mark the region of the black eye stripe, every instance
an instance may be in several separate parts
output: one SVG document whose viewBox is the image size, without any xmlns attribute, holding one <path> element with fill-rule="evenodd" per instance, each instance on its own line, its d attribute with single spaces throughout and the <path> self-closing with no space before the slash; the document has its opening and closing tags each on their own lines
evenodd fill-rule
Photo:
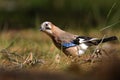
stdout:
<svg viewBox="0 0 120 80">
<path fill-rule="evenodd" d="M 48 27 L 46 27 L 46 29 L 51 29 Z"/>
</svg>

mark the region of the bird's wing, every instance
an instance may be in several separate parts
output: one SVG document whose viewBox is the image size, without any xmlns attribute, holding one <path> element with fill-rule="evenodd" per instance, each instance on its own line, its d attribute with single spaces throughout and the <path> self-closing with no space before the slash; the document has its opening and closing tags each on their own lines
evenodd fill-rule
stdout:
<svg viewBox="0 0 120 80">
<path fill-rule="evenodd" d="M 76 39 L 74 41 L 75 44 L 80 44 L 85 43 L 86 45 L 90 45 L 88 46 L 95 44 L 92 42 L 98 39 L 99 38 L 95 38 L 83 36 L 80 36 L 76 37 Z"/>
<path fill-rule="evenodd" d="M 71 42 L 65 42 L 61 44 L 63 47 L 67 48 L 79 45 L 77 43 L 76 45 L 73 41 Z"/>
<path fill-rule="evenodd" d="M 79 36 L 77 35 L 72 34 L 70 33 L 66 32 L 62 34 L 61 35 L 59 38 L 60 42 L 61 40 L 61 45 L 66 48 L 73 47 L 73 46 L 77 46 L 79 44 L 77 44 L 73 41 Z"/>
</svg>

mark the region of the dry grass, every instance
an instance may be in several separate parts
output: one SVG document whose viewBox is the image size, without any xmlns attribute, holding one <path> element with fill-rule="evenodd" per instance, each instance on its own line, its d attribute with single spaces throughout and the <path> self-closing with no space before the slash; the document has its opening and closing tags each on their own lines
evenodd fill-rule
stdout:
<svg viewBox="0 0 120 80">
<path fill-rule="evenodd" d="M 63 76 L 63 74 L 58 74 L 59 73 L 61 72 L 65 74 L 67 73 L 67 76 L 70 76 L 71 74 L 80 75 L 83 79 L 85 75 L 86 76 L 90 77 L 91 74 L 92 73 L 94 73 L 94 75 L 93 74 L 92 74 L 91 78 L 95 75 L 100 75 L 101 72 L 102 74 L 102 71 L 99 71 L 98 74 L 95 73 L 94 72 L 94 71 L 99 70 L 98 68 L 102 68 L 101 69 L 104 69 L 99 66 L 99 67 L 97 66 L 100 65 L 104 67 L 103 63 L 108 63 L 106 62 L 112 59 L 113 63 L 111 64 L 105 65 L 105 67 L 110 67 L 107 65 L 113 66 L 114 62 L 112 55 L 117 55 L 118 60 L 115 58 L 115 62 L 116 61 L 119 61 L 119 57 L 120 49 L 119 41 L 114 42 L 110 43 L 105 43 L 107 44 L 102 45 L 106 50 L 110 57 L 104 58 L 99 62 L 97 59 L 94 63 L 86 62 L 88 63 L 84 63 L 84 59 L 86 59 L 90 57 L 91 53 L 93 53 L 94 48 L 87 51 L 86 54 L 79 58 L 79 59 L 77 58 L 75 62 L 72 62 L 72 60 L 64 55 L 64 54 L 55 47 L 49 37 L 43 33 L 36 30 L 31 30 L 31 29 L 29 30 L 11 31 L 5 31 L 0 33 L 0 70 L 4 72 L 5 71 L 13 71 L 13 76 L 14 74 L 14 70 L 16 73 L 16 69 L 18 71 L 23 71 L 34 72 L 38 75 L 39 74 L 35 72 L 40 72 L 40 74 L 40 75 L 42 74 L 41 72 L 44 72 L 43 74 L 48 74 L 46 73 L 45 72 L 56 73 L 58 73 L 52 75 L 52 77 L 55 75 L 59 75 Z M 96 30 L 91 30 L 88 35 L 91 36 L 97 37 L 101 37 L 102 38 L 104 34 L 102 32 L 94 31 Z M 115 35 L 118 37 L 120 36 L 120 32 L 111 31 L 107 31 L 108 35 L 107 36 L 111 35 Z M 83 31 L 82 33 L 81 33 L 77 31 L 71 31 L 76 34 L 84 35 Z M 19 73 L 17 74 L 21 74 L 23 73 Z M 28 75 L 32 75 L 34 74 L 30 74 Z M 73 79 L 74 75 L 71 79 Z M 71 78 L 67 78 L 65 79 L 69 79 Z M 115 65 L 117 65 L 116 62 Z M 22 77 L 25 78 L 27 77 Z M 118 65 L 120 65 L 119 63 Z M 26 72 L 25 74 L 27 74 Z M 107 71 L 107 68 L 106 69 Z M 34 76 L 35 78 L 35 75 Z"/>
</svg>

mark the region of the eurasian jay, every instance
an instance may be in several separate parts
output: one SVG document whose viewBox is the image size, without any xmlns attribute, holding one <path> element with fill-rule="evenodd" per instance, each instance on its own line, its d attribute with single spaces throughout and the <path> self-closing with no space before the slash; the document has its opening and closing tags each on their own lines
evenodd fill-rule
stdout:
<svg viewBox="0 0 120 80">
<path fill-rule="evenodd" d="M 70 33 L 62 30 L 61 29 L 50 22 L 46 21 L 47 22 L 43 22 L 41 25 L 40 29 L 41 31 L 46 33 L 52 40 L 56 47 L 61 50 L 66 54 L 64 55 L 71 56 L 80 56 L 85 53 L 85 52 L 88 48 L 89 47 L 93 45 L 98 45 L 99 43 L 103 43 L 109 41 L 117 40 L 117 37 L 115 36 L 110 37 L 102 39 L 88 37 L 76 35 Z"/>
</svg>

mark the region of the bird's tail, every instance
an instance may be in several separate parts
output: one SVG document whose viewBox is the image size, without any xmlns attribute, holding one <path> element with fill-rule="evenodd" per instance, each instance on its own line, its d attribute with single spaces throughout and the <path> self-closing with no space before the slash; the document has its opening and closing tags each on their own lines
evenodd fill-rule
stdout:
<svg viewBox="0 0 120 80">
<path fill-rule="evenodd" d="M 115 40 L 119 39 L 115 36 L 111 36 L 111 37 L 101 39 L 92 41 L 92 44 L 97 45 L 100 43 L 102 43 Z"/>
</svg>

